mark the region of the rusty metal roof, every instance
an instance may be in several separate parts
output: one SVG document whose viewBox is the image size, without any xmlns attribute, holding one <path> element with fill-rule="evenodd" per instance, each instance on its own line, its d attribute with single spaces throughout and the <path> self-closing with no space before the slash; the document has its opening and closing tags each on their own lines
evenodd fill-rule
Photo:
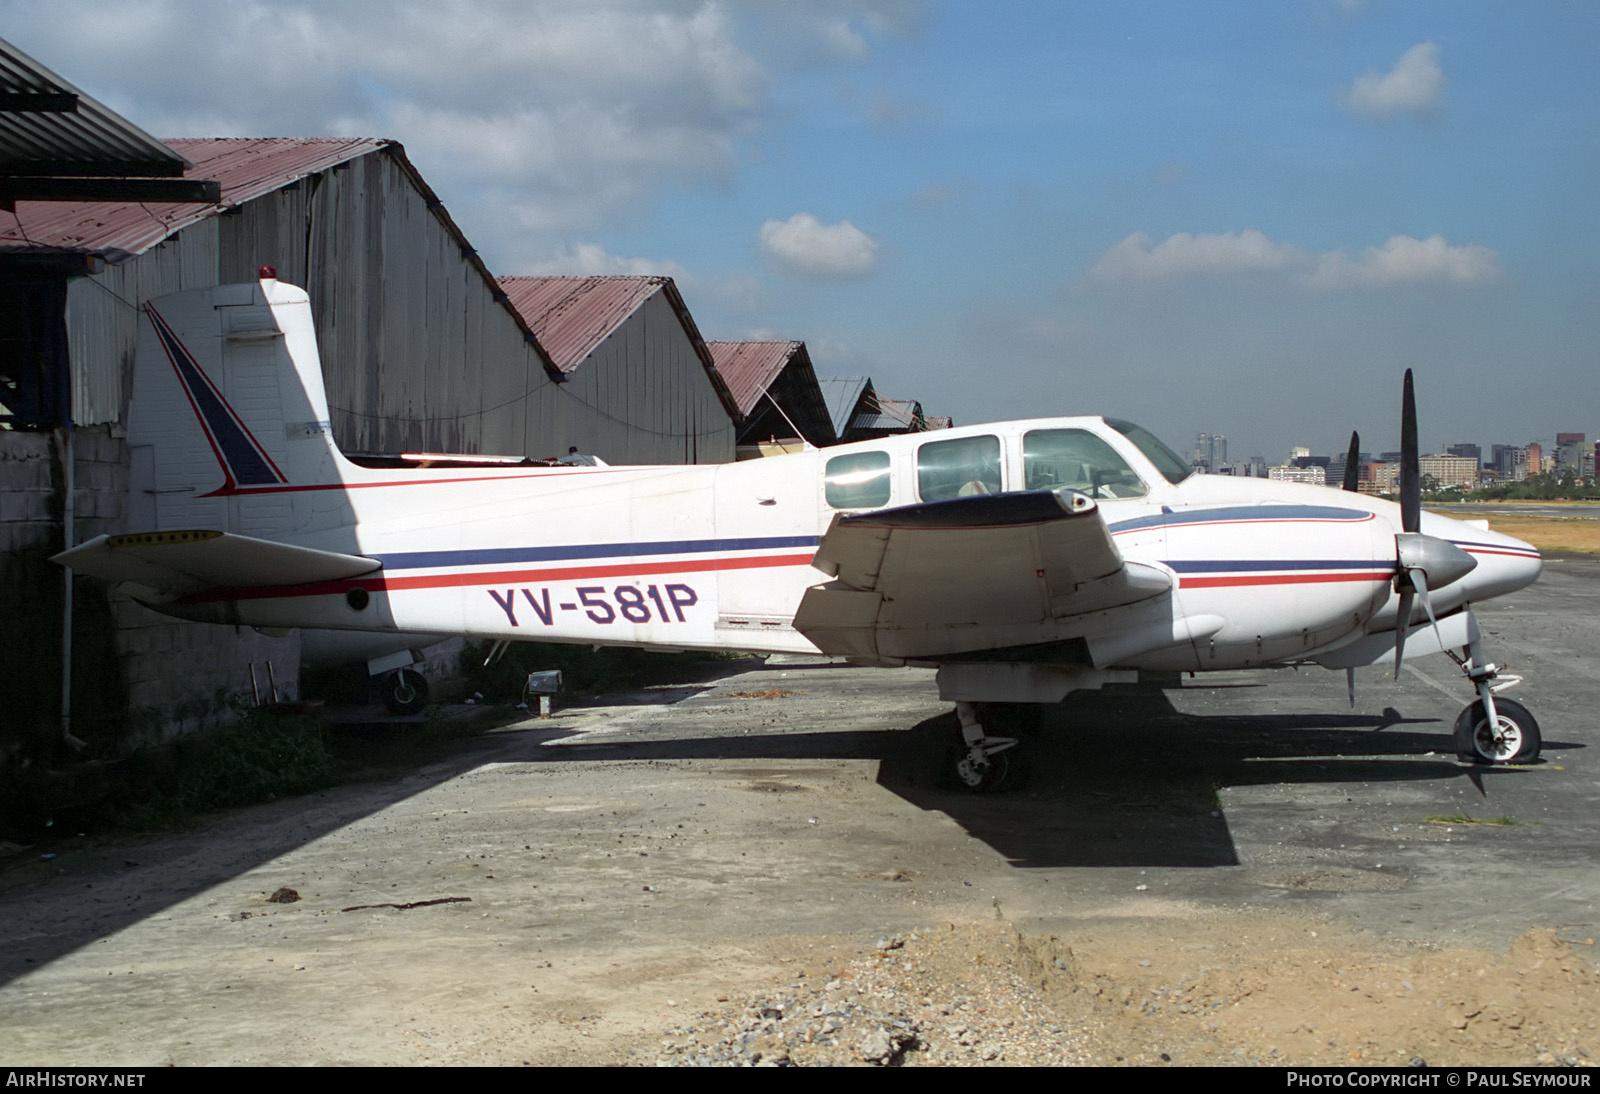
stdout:
<svg viewBox="0 0 1600 1094">
<path fill-rule="evenodd" d="M 390 146 L 396 142 L 370 138 L 211 138 L 167 140 L 167 146 L 194 163 L 184 174 L 185 178 L 214 179 L 221 184 L 222 198 L 220 205 L 141 202 L 58 202 L 18 201 L 14 216 L 0 213 L 0 249 L 57 249 L 99 254 L 114 263 L 144 252 L 189 225 L 351 159 Z"/>
<path fill-rule="evenodd" d="M 57 175 L 162 177 L 180 175 L 189 164 L 186 159 L 4 40 L 0 44 L 0 174 L 19 176 Z"/>
<path fill-rule="evenodd" d="M 664 276 L 605 275 L 601 276 L 510 276 L 497 279 L 513 310 L 527 324 L 560 374 L 571 374 L 623 322 L 657 292 L 664 292 L 729 417 L 737 422 L 742 416 L 672 278 Z"/>
<path fill-rule="evenodd" d="M 749 416 L 758 401 L 797 352 L 803 349 L 803 343 L 798 341 L 757 341 L 723 342 L 707 342 L 718 371 L 727 385 L 742 415 Z"/>
<path fill-rule="evenodd" d="M 532 329 L 556 365 L 564 373 L 572 373 L 595 348 L 648 299 L 670 282 L 670 278 L 650 276 L 511 276 L 497 279 L 512 305 Z"/>
</svg>

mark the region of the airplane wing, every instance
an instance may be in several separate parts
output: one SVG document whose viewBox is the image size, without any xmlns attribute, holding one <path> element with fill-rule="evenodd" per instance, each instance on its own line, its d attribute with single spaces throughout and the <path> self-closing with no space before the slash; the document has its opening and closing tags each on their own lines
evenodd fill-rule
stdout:
<svg viewBox="0 0 1600 1094">
<path fill-rule="evenodd" d="M 381 568 L 379 559 L 291 545 L 213 530 L 190 530 L 106 536 L 102 535 L 52 557 L 52 561 L 112 583 L 131 582 L 172 597 L 219 586 L 250 587 L 306 583 L 356 577 Z"/>
<path fill-rule="evenodd" d="M 1171 591 L 1174 582 L 1165 570 L 1123 560 L 1093 499 L 1075 491 L 1062 489 L 973 496 L 835 518 L 812 563 L 836 580 L 806 591 L 793 626 L 826 653 L 866 660 L 922 658 L 1055 641 L 1067 636 L 1061 620 L 1136 603 Z"/>
</svg>

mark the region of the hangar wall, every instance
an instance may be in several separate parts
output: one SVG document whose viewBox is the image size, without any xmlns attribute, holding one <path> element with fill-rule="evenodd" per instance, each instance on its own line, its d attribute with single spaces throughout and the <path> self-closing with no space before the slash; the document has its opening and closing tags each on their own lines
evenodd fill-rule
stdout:
<svg viewBox="0 0 1600 1094">
<path fill-rule="evenodd" d="M 663 285 L 626 316 L 544 399 L 530 402 L 526 437 L 514 450 L 536 456 L 564 454 L 571 445 L 614 464 L 674 464 L 731 462 L 735 453 L 735 425 L 710 380 L 695 343 Z"/>
<path fill-rule="evenodd" d="M 709 378 L 681 337 L 682 326 L 664 299 L 651 302 L 594 364 L 557 385 L 548 359 L 397 144 L 367 141 L 368 150 L 304 176 L 251 182 L 259 192 L 220 212 L 189 220 L 160 243 L 101 247 L 107 265 L 66 282 L 65 307 L 73 428 L 8 437 L 0 452 L 0 487 L 19 498 L 0 513 L 8 578 L 18 576 L 16 609 L 43 622 L 36 661 L 59 660 L 62 586 L 45 557 L 62 547 L 65 436 L 71 434 L 75 541 L 128 530 L 142 499 L 126 495 L 134 459 L 125 442 L 139 306 L 167 293 L 252 279 L 263 264 L 307 288 L 312 297 L 337 442 L 348 451 L 380 454 L 410 451 L 552 455 L 574 444 L 616 463 L 711 462 L 733 458 L 733 425 Z M 247 629 L 174 621 L 84 578 L 75 592 L 73 731 L 101 755 L 115 754 L 229 716 L 229 695 L 249 694 L 252 664 L 263 681 L 268 660 L 285 699 L 297 694 L 299 637 L 267 638 Z M 48 670 L 24 676 L 18 697 L 51 723 L 59 707 L 59 674 Z M 41 746 L 27 735 L 0 730 L 0 760 L 24 751 L 47 764 L 61 742 Z M 250 142 L 172 142 L 204 169 L 206 147 Z"/>
</svg>

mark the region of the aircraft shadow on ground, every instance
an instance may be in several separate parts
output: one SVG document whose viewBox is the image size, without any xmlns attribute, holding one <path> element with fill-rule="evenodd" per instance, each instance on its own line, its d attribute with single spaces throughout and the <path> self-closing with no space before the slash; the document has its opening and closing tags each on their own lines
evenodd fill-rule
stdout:
<svg viewBox="0 0 1600 1094">
<path fill-rule="evenodd" d="M 1480 788 L 1506 771 L 1464 766 L 1455 761 L 1450 724 L 1433 718 L 1407 718 L 1391 707 L 1376 715 L 1359 713 L 1203 715 L 1180 713 L 1162 690 L 1109 688 L 1098 694 L 1078 695 L 1049 713 L 1042 727 L 1024 742 L 1026 779 L 1015 791 L 978 795 L 953 787 L 948 776 L 959 731 L 953 713 L 930 718 L 907 730 L 798 731 L 732 736 L 586 742 L 582 734 L 555 733 L 520 757 L 537 763 L 605 760 L 877 758 L 881 785 L 923 809 L 942 811 L 1019 867 L 1213 867 L 1239 864 L 1218 791 L 1236 786 L 1402 782 L 1469 778 Z"/>
<path fill-rule="evenodd" d="M 71 840 L 53 844 L 48 862 L 34 848 L 27 864 L 7 869 L 1 888 L 11 916 L 0 951 L 0 984 L 342 827 L 490 761 L 552 763 L 677 759 L 799 760 L 837 758 L 877 760 L 881 785 L 922 809 L 942 811 L 1018 867 L 1225 866 L 1238 864 L 1226 817 L 1217 804 L 1217 788 L 1242 785 L 1471 779 L 1481 787 L 1503 771 L 1463 768 L 1453 760 L 1449 725 L 1433 719 L 1406 719 L 1391 709 L 1382 714 L 1200 715 L 1180 713 L 1160 690 L 1109 689 L 1056 707 L 1027 746 L 1031 778 L 1015 792 L 983 796 L 949 788 L 943 774 L 958 732 L 953 714 L 931 718 L 910 728 L 761 732 L 735 736 L 633 738 L 587 743 L 588 734 L 554 723 L 525 722 L 518 742 L 497 735 L 468 741 L 448 758 L 390 782 L 344 787 L 223 815 L 195 830 L 139 842 L 136 861 L 112 843 L 78 848 Z M 39 921 L 28 909 L 27 892 L 39 883 L 85 886 L 72 915 Z M 655 702 L 671 702 L 706 689 L 688 684 Z"/>
<path fill-rule="evenodd" d="M 1017 791 L 997 795 L 974 795 L 940 786 L 941 780 L 886 760 L 879 782 L 925 808 L 939 808 L 1018 867 L 1214 867 L 1240 864 L 1218 793 L 1225 787 L 1262 784 L 1405 782 L 1463 777 L 1450 748 L 1449 728 L 1431 719 L 1406 719 L 1390 708 L 1382 714 L 1200 715 L 1178 712 L 1162 690 L 1109 689 L 1096 695 L 1077 696 L 1050 714 L 1041 728 L 1026 739 L 1025 782 Z M 957 731 L 953 717 L 925 721 L 912 732 L 926 741 L 919 752 L 947 757 L 935 774 L 942 777 Z"/>
</svg>

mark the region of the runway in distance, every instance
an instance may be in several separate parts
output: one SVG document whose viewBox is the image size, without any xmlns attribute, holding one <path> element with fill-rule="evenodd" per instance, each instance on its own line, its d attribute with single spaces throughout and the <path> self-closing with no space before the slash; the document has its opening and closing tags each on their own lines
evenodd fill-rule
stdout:
<svg viewBox="0 0 1600 1094">
<path fill-rule="evenodd" d="M 1496 692 L 1514 682 L 1486 658 L 1472 605 L 1528 586 L 1541 571 L 1535 548 L 1476 523 L 1421 513 L 1414 399 L 1406 373 L 1401 503 L 1316 486 L 1197 474 L 1147 431 L 1120 419 L 1075 416 L 967 426 L 720 465 L 623 467 L 454 462 L 445 467 L 360 467 L 334 446 L 308 294 L 264 271 L 260 281 L 181 293 L 147 303 L 141 316 L 128 443 L 151 458 L 136 462 L 128 534 L 101 536 L 56 556 L 60 564 L 120 584 L 151 608 L 186 619 L 278 629 L 299 627 L 694 650 L 819 653 L 877 666 L 936 666 L 940 696 L 955 703 L 962 733 L 951 749 L 950 775 L 975 791 L 999 788 L 1016 766 L 1014 724 L 1077 691 L 1135 680 L 1140 670 L 1199 672 L 1309 663 L 1340 670 L 1446 652 L 1460 664 L 1473 697 L 1456 723 L 1456 751 L 1473 762 L 1530 762 L 1540 751 L 1539 727 L 1526 709 Z"/>
</svg>

